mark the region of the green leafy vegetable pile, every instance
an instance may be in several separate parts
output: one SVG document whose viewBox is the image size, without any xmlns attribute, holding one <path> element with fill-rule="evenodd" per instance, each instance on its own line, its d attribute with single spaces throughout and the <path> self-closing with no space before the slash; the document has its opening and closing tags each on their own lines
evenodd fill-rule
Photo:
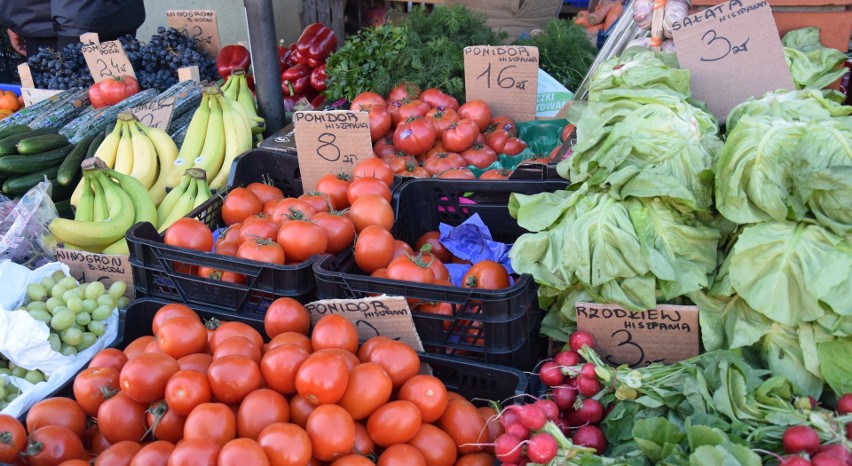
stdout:
<svg viewBox="0 0 852 466">
<path fill-rule="evenodd" d="M 819 37 L 820 29 L 816 27 L 808 27 L 788 32 L 782 39 L 786 61 L 791 72 L 794 82 L 798 89 L 822 89 L 843 76 L 846 70 L 841 65 L 846 61 L 846 56 L 838 50 L 822 46 Z"/>
<path fill-rule="evenodd" d="M 597 53 L 596 49 L 588 38 L 585 28 L 569 20 L 553 18 L 544 26 L 543 33 L 532 38 L 520 39 L 515 43 L 519 45 L 536 46 L 539 51 L 539 66 L 570 90 L 575 91 L 587 73 L 593 62 Z"/>
<path fill-rule="evenodd" d="M 499 45 L 505 40 L 505 34 L 497 34 L 486 25 L 485 17 L 458 5 L 433 9 L 430 13 L 422 7 L 415 7 L 411 13 L 396 25 L 386 25 L 361 30 L 357 35 L 350 36 L 339 50 L 330 56 L 327 62 L 328 86 L 326 94 L 330 100 L 352 99 L 361 92 L 373 91 L 386 96 L 392 87 L 403 81 L 409 82 L 424 88 L 436 87 L 462 101 L 465 97 L 464 84 L 463 48 L 472 45 Z"/>
</svg>

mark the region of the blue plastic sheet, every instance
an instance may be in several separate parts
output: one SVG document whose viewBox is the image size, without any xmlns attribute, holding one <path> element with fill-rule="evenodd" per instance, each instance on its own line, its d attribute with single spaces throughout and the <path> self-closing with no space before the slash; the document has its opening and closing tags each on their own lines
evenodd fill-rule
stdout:
<svg viewBox="0 0 852 466">
<path fill-rule="evenodd" d="M 457 258 L 475 263 L 485 260 L 492 260 L 502 265 L 510 275 L 514 273 L 509 256 L 511 246 L 494 240 L 489 229 L 482 221 L 479 214 L 475 214 L 456 227 L 441 223 L 439 227 L 440 236 L 439 241 Z M 447 263 L 446 265 L 452 283 L 457 286 L 461 286 L 463 276 L 470 269 L 471 265 Z"/>
</svg>

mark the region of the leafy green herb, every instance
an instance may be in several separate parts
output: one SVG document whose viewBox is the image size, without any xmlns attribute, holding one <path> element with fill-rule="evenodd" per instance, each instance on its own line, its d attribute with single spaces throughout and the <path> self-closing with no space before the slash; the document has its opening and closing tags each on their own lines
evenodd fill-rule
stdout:
<svg viewBox="0 0 852 466">
<path fill-rule="evenodd" d="M 539 52 L 539 66 L 570 90 L 575 91 L 587 73 L 597 53 L 587 35 L 586 29 L 572 21 L 555 18 L 549 21 L 545 26 L 542 34 L 531 38 L 515 41 L 519 45 L 537 46 Z"/>
</svg>

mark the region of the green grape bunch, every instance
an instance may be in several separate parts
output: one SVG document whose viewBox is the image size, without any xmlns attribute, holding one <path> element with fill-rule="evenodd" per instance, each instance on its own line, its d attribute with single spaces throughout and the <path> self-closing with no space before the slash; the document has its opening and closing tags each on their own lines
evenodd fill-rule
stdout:
<svg viewBox="0 0 852 466">
<path fill-rule="evenodd" d="M 21 394 L 21 390 L 16 386 L 12 384 L 4 378 L 0 378 L 0 410 L 4 409 L 16 398 Z"/>
</svg>

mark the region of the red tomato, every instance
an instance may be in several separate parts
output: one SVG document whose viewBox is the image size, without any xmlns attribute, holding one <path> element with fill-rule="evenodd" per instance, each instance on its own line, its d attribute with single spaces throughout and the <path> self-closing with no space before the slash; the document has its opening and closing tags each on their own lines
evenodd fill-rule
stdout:
<svg viewBox="0 0 852 466">
<path fill-rule="evenodd" d="M 494 456 L 481 452 L 474 453 L 471 453 L 460 455 L 454 466 L 491 466 L 494 464 L 495 460 Z"/>
<path fill-rule="evenodd" d="M 391 262 L 393 253 L 393 244 L 394 238 L 388 230 L 380 226 L 375 225 L 371 225 L 364 228 L 357 237 L 355 244 L 354 255 L 355 261 L 359 268 L 365 272 L 370 273 L 378 269 L 386 267 Z"/>
<path fill-rule="evenodd" d="M 78 401 L 79 405 L 88 416 L 96 416 L 99 407 L 105 401 L 105 397 L 114 395 L 119 389 L 119 372 L 111 367 L 91 367 L 82 371 L 75 377 L 73 385 L 74 398 Z"/>
<path fill-rule="evenodd" d="M 222 445 L 211 438 L 194 438 L 192 439 L 186 439 L 177 444 L 168 461 L 168 466 L 216 466 L 218 458 Z"/>
<path fill-rule="evenodd" d="M 6 414 L 0 414 L 0 462 L 5 463 L 11 463 L 19 459 L 19 453 L 23 452 L 27 445 L 27 436 L 23 425 L 15 418 Z"/>
<path fill-rule="evenodd" d="M 94 108 L 101 108 L 117 104 L 126 98 L 140 91 L 140 86 L 136 79 L 132 76 L 117 76 L 119 77 L 108 76 L 103 80 L 90 86 L 88 93 L 91 103 Z"/>
<path fill-rule="evenodd" d="M 419 372 L 420 360 L 416 352 L 407 345 L 398 341 L 390 340 L 377 342 L 369 354 L 370 361 L 380 365 L 385 370 L 392 380 L 394 388 L 399 388 L 409 379 Z"/>
<path fill-rule="evenodd" d="M 469 148 L 475 142 L 479 132 L 476 122 L 466 119 L 462 119 L 452 125 L 442 134 L 442 142 L 447 151 L 459 153 Z"/>
<path fill-rule="evenodd" d="M 326 232 L 320 226 L 305 220 L 292 220 L 282 225 L 278 233 L 277 240 L 284 252 L 286 258 L 289 263 L 300 263 L 315 255 L 324 254 L 328 246 L 328 238 Z"/>
<path fill-rule="evenodd" d="M 468 165 L 472 165 L 480 169 L 484 169 L 497 161 L 497 156 L 496 152 L 486 145 L 478 143 L 474 143 L 471 147 L 460 154 Z"/>
<path fill-rule="evenodd" d="M 416 163 L 416 159 L 410 156 L 403 153 L 394 153 L 381 158 L 390 168 L 394 174 L 398 174 L 403 171 L 405 171 L 408 164 L 411 163 Z"/>
<path fill-rule="evenodd" d="M 300 195 L 297 199 L 306 202 L 314 209 L 315 213 L 311 217 L 313 220 L 317 213 L 328 212 L 330 209 L 330 202 L 328 196 L 322 193 L 314 191 L 315 192 Z"/>
<path fill-rule="evenodd" d="M 414 250 L 406 242 L 399 240 L 394 240 L 393 260 L 406 254 L 413 256 L 415 255 Z"/>
<path fill-rule="evenodd" d="M 283 297 L 277 299 L 271 303 L 264 316 L 264 328 L 267 335 L 272 338 L 280 334 L 287 332 L 294 332 L 307 334 L 310 329 L 310 315 L 303 305 L 294 299 L 287 297 Z"/>
<path fill-rule="evenodd" d="M 216 359 L 215 357 L 208 370 L 208 380 L 214 396 L 219 401 L 230 404 L 242 401 L 248 394 L 262 386 L 262 380 L 260 370 L 257 363 L 245 356 L 233 354 Z"/>
<path fill-rule="evenodd" d="M 53 425 L 63 426 L 70 429 L 82 439 L 86 428 L 86 414 L 81 406 L 74 400 L 62 397 L 54 397 L 42 400 L 36 403 L 28 412 L 26 418 L 26 426 L 28 432 L 33 432 L 44 426 Z"/>
<path fill-rule="evenodd" d="M 430 88 L 422 91 L 417 98 L 427 103 L 432 107 L 450 109 L 455 110 L 459 108 L 459 104 L 455 97 L 449 95 L 436 88 Z"/>
<path fill-rule="evenodd" d="M 518 134 L 516 122 L 511 118 L 507 116 L 501 115 L 493 118 L 489 128 L 492 128 L 496 130 L 504 130 L 508 132 L 510 136 L 517 137 Z"/>
<path fill-rule="evenodd" d="M 317 212 L 311 203 L 301 199 L 295 198 L 285 198 L 278 203 L 273 210 L 272 218 L 278 225 L 282 225 L 287 222 L 293 220 L 310 220 Z"/>
<path fill-rule="evenodd" d="M 281 200 L 284 196 L 283 192 L 279 189 L 269 184 L 258 182 L 252 182 L 245 187 L 250 191 L 264 204 L 273 200 Z"/>
<path fill-rule="evenodd" d="M 223 222 L 227 225 L 231 225 L 243 221 L 250 216 L 255 215 L 261 212 L 263 207 L 263 202 L 250 189 L 238 187 L 231 190 L 225 197 L 222 206 L 221 213 Z"/>
<path fill-rule="evenodd" d="M 280 244 L 272 240 L 249 238 L 238 247 L 236 257 L 249 260 L 266 263 L 283 265 L 287 256 Z"/>
<path fill-rule="evenodd" d="M 170 442 L 160 440 L 146 444 L 136 454 L 131 461 L 130 466 L 167 466 L 169 458 L 176 446 Z"/>
<path fill-rule="evenodd" d="M 492 290 L 508 288 L 510 284 L 509 275 L 505 268 L 495 261 L 485 260 L 473 265 L 462 278 L 462 287 L 469 288 L 488 289 Z"/>
<path fill-rule="evenodd" d="M 352 246 L 354 242 L 356 230 L 354 224 L 349 216 L 341 213 L 334 213 L 320 212 L 312 217 L 312 221 L 325 231 L 328 238 L 327 253 L 336 254 Z"/>
<path fill-rule="evenodd" d="M 315 406 L 297 394 L 290 399 L 290 418 L 291 422 L 303 428 L 306 426 L 308 417 L 315 408 Z"/>
<path fill-rule="evenodd" d="M 422 424 L 421 414 L 416 405 L 408 401 L 399 400 L 390 402 L 378 408 L 369 416 L 366 427 L 371 438 L 376 444 L 385 447 L 392 445 L 405 443 L 412 439 L 420 428 Z"/>
<path fill-rule="evenodd" d="M 507 142 L 502 152 L 509 155 L 516 155 L 526 149 L 527 144 L 516 137 L 511 137 Z"/>
<path fill-rule="evenodd" d="M 275 423 L 286 423 L 289 419 L 289 402 L 279 393 L 269 389 L 260 389 L 251 393 L 241 402 L 237 415 L 237 436 L 256 440 L 265 428 Z"/>
<path fill-rule="evenodd" d="M 480 132 L 485 132 L 488 127 L 491 123 L 491 111 L 487 103 L 481 100 L 472 100 L 474 101 L 469 101 L 459 107 L 458 112 L 461 118 L 473 120 L 477 125 Z"/>
<path fill-rule="evenodd" d="M 89 364 L 89 368 L 97 368 L 99 367 L 104 368 L 109 367 L 114 369 L 119 372 L 124 365 L 128 360 L 127 354 L 115 348 L 105 348 L 97 353 L 92 359 Z"/>
<path fill-rule="evenodd" d="M 165 244 L 178 247 L 208 252 L 212 251 L 213 247 L 213 238 L 212 233 L 207 226 L 199 220 L 192 218 L 181 218 L 168 227 L 165 233 L 164 240 Z"/>
<path fill-rule="evenodd" d="M 421 94 L 421 89 L 415 84 L 402 81 L 398 84 L 389 92 L 387 101 L 391 102 L 398 101 L 412 100 Z"/>
<path fill-rule="evenodd" d="M 393 124 L 397 125 L 401 122 L 413 117 L 424 117 L 431 107 L 430 105 L 420 100 L 415 99 L 407 102 L 392 102 L 389 113 L 391 114 Z M 399 106 L 394 112 L 394 106 Z"/>
<path fill-rule="evenodd" d="M 329 403 L 336 403 L 343 395 L 347 386 L 349 369 L 343 357 L 332 352 L 312 353 L 301 365 L 296 373 L 295 386 L 299 395 L 313 405 L 319 405 Z"/>
<path fill-rule="evenodd" d="M 87 438 L 84 442 L 84 446 L 88 445 L 91 453 L 98 454 L 111 446 L 111 445 L 102 434 L 97 426 L 95 424 L 87 435 Z M 144 424 L 144 415 L 142 421 Z"/>
<path fill-rule="evenodd" d="M 387 267 L 387 278 L 397 280 L 431 284 L 435 279 L 435 275 L 429 267 L 428 263 L 424 261 L 422 257 L 402 255 L 392 260 Z"/>
<path fill-rule="evenodd" d="M 441 282 L 449 280 L 449 272 L 448 270 L 442 261 L 430 253 L 422 253 L 422 261 L 425 262 L 433 273 L 434 277 L 434 282 Z"/>
<path fill-rule="evenodd" d="M 504 130 L 500 129 L 494 129 L 496 130 L 486 133 L 486 144 L 496 153 L 502 153 L 505 146 L 510 136 L 508 132 Z"/>
<path fill-rule="evenodd" d="M 311 459 L 312 453 L 311 440 L 302 427 L 291 423 L 275 423 L 266 427 L 259 435 L 257 441 L 263 449 L 273 466 L 286 466 L 307 465 Z"/>
<path fill-rule="evenodd" d="M 269 466 L 271 463 L 263 449 L 256 441 L 250 438 L 237 438 L 225 444 L 220 453 L 218 459 L 218 466 Z"/>
<path fill-rule="evenodd" d="M 33 466 L 54 466 L 68 460 L 77 459 L 88 459 L 88 455 L 85 450 L 79 436 L 69 428 L 59 425 L 47 425 L 31 432 L 28 446 L 38 453 L 26 456 L 26 464 Z"/>
<path fill-rule="evenodd" d="M 217 348 L 218 344 L 234 336 L 242 336 L 247 338 L 257 347 L 263 347 L 263 339 L 260 333 L 252 327 L 242 322 L 231 321 L 227 322 L 220 322 L 216 328 L 209 342 L 209 346 L 211 351 L 215 352 Z"/>
<path fill-rule="evenodd" d="M 375 156 L 384 160 L 387 160 L 387 158 L 399 155 L 401 153 L 397 149 L 393 144 L 392 132 L 389 136 L 381 138 L 380 140 L 376 141 L 373 147 L 373 152 Z"/>
<path fill-rule="evenodd" d="M 266 352 L 272 351 L 275 347 L 291 344 L 301 347 L 309 354 L 314 351 L 309 338 L 304 333 L 286 332 L 272 338 L 268 345 L 266 347 Z"/>
<path fill-rule="evenodd" d="M 504 169 L 492 169 L 486 171 L 480 175 L 479 180 L 504 180 L 508 179 L 512 172 L 508 170 Z"/>
<path fill-rule="evenodd" d="M 139 403 L 148 404 L 163 399 L 167 382 L 172 375 L 181 369 L 174 358 L 162 353 L 143 353 L 134 359 L 130 360 L 123 368 L 120 374 L 120 389 L 130 399 Z"/>
<path fill-rule="evenodd" d="M 420 251 L 426 243 L 430 245 L 429 252 L 444 263 L 450 262 L 452 259 L 452 254 L 440 241 L 440 232 L 436 231 L 431 231 L 423 234 L 416 242 L 414 249 Z"/>
<path fill-rule="evenodd" d="M 156 339 L 159 346 L 162 352 L 176 359 L 195 353 L 204 352 L 207 346 L 207 332 L 205 327 L 197 318 L 187 317 L 176 317 L 165 322 L 159 329 Z"/>
<path fill-rule="evenodd" d="M 145 415 L 147 404 L 138 403 L 128 398 L 124 392 L 120 391 L 114 396 L 106 400 L 100 407 L 97 415 L 99 431 L 106 441 L 113 444 L 123 440 L 140 441 L 146 436 Z"/>
<path fill-rule="evenodd" d="M 361 177 L 355 179 L 349 186 L 347 193 L 347 199 L 350 205 L 353 205 L 355 201 L 361 197 L 368 195 L 377 195 L 382 197 L 389 202 L 391 201 L 391 194 L 389 185 L 382 180 L 372 177 Z M 388 171 L 391 177 L 394 175 L 392 171 L 388 166 Z M 381 159 L 376 159 L 380 161 Z"/>
<path fill-rule="evenodd" d="M 457 179 L 472 180 L 476 178 L 472 171 L 467 168 L 453 168 L 440 173 L 437 177 L 443 179 Z"/>
<path fill-rule="evenodd" d="M 241 244 L 250 239 L 259 239 L 274 240 L 278 231 L 278 224 L 265 214 L 261 213 L 256 215 L 248 217 L 243 223 L 240 229 L 238 239 L 238 244 Z"/>
<path fill-rule="evenodd" d="M 358 348 L 358 335 L 355 326 L 346 318 L 336 314 L 330 314 L 321 318 L 314 326 L 311 336 L 311 341 L 314 351 L 331 348 L 339 348 L 354 354 Z"/>
<path fill-rule="evenodd" d="M 122 441 L 111 446 L 98 455 L 95 460 L 94 466 L 125 466 L 129 465 L 137 453 L 141 450 L 142 446 L 139 442 L 129 441 Z"/>
<path fill-rule="evenodd" d="M 176 443 L 182 440 L 186 417 L 178 414 L 169 408 L 165 401 L 161 401 L 151 405 L 148 409 L 145 417 L 147 426 L 152 436 L 156 439 Z"/>
<path fill-rule="evenodd" d="M 414 437 L 407 443 L 416 448 L 423 456 L 426 462 L 426 466 L 453 466 L 457 458 L 457 448 L 452 438 L 445 432 L 432 424 L 428 424 L 424 422 L 420 429 Z"/>
<path fill-rule="evenodd" d="M 571 135 L 575 130 L 576 129 L 574 125 L 569 123 L 564 126 L 561 132 L 561 141 L 564 143 L 569 139 Z"/>
<path fill-rule="evenodd" d="M 176 303 L 170 303 L 161 307 L 155 314 L 152 323 L 152 331 L 153 335 L 157 334 L 160 327 L 167 321 L 173 318 L 180 317 L 191 317 L 201 322 L 200 318 L 194 311 L 184 304 Z M 143 339 L 148 337 L 139 337 Z M 149 339 L 153 339 L 152 335 Z"/>
<path fill-rule="evenodd" d="M 301 347 L 293 344 L 286 344 L 269 350 L 264 354 L 260 364 L 260 368 L 263 380 L 266 386 L 284 394 L 289 395 L 296 392 L 296 388 L 295 381 L 297 372 L 309 355 L 308 351 Z"/>
<path fill-rule="evenodd" d="M 415 447 L 405 444 L 396 444 L 385 450 L 379 458 L 376 466 L 426 466 L 426 462 L 424 457 Z"/>
<path fill-rule="evenodd" d="M 252 360 L 257 364 L 259 364 L 261 359 L 261 349 L 255 345 L 248 339 L 242 336 L 234 336 L 219 343 L 216 350 L 213 355 L 213 360 L 229 355 L 235 354 L 245 356 Z"/>
<path fill-rule="evenodd" d="M 239 274 L 234 272 L 216 269 L 204 266 L 200 266 L 196 274 L 201 277 L 219 281 L 240 284 L 246 284 L 246 279 L 245 275 Z M 223 255 L 236 256 L 237 246 L 235 243 L 222 243 L 227 246 L 233 246 L 233 254 L 221 254 Z M 220 251 L 219 253 L 224 253 L 224 251 Z"/>
<path fill-rule="evenodd" d="M 336 354 L 342 358 L 346 364 L 348 372 L 350 371 L 361 362 L 358 358 L 357 355 L 351 352 L 344 350 L 340 348 L 327 348 L 325 349 L 320 349 L 316 350 L 313 354 L 317 354 L 330 353 Z"/>
<path fill-rule="evenodd" d="M 354 422 L 349 414 L 342 407 L 332 404 L 324 404 L 315 408 L 308 417 L 305 429 L 311 442 L 313 456 L 322 461 L 331 461 L 352 451 L 355 443 L 355 429 Z"/>
<path fill-rule="evenodd" d="M 406 170 L 398 174 L 403 177 L 418 178 L 427 178 L 431 176 L 427 170 L 420 166 L 415 162 L 411 162 L 406 165 Z"/>
<path fill-rule="evenodd" d="M 348 205 L 347 193 L 348 187 L 351 182 L 349 175 L 341 173 L 342 174 L 327 174 L 321 177 L 317 182 L 316 191 L 327 195 L 331 203 L 334 210 L 340 210 L 345 209 Z"/>
<path fill-rule="evenodd" d="M 416 155 L 424 153 L 430 149 L 435 142 L 437 135 L 435 128 L 429 121 L 422 117 L 413 117 L 398 125 L 393 135 L 394 144 L 397 148 L 409 154 Z"/>
<path fill-rule="evenodd" d="M 376 466 L 370 459 L 360 454 L 352 453 L 338 458 L 329 465 L 331 466 Z"/>
<path fill-rule="evenodd" d="M 338 401 L 338 405 L 342 407 L 356 420 L 365 419 L 378 408 L 389 401 L 392 390 L 392 381 L 382 367 L 369 361 L 356 366 L 350 371 L 348 384 L 342 398 Z"/>
<path fill-rule="evenodd" d="M 394 216 L 393 209 L 387 199 L 381 196 L 372 194 L 368 194 L 360 197 L 353 202 L 347 214 L 348 218 L 352 221 L 355 231 L 359 232 L 363 231 L 366 227 L 373 225 L 379 226 L 387 230 L 392 228 L 394 220 Z"/>
<path fill-rule="evenodd" d="M 485 427 L 485 422 L 474 405 L 465 400 L 454 399 L 449 402 L 445 411 L 437 425 L 453 439 L 461 454 L 478 452 L 482 450 L 481 444 L 487 440 L 488 431 Z"/>
<path fill-rule="evenodd" d="M 436 128 L 436 136 L 438 139 L 442 139 L 442 135 L 454 124 L 458 122 L 460 118 L 458 114 L 454 109 L 435 107 L 428 111 L 425 116 L 428 121 Z"/>
<path fill-rule="evenodd" d="M 361 93 L 352 100 L 350 107 L 353 111 L 369 111 L 375 107 L 386 107 L 386 102 L 380 94 L 371 91 L 367 91 Z"/>
<path fill-rule="evenodd" d="M 199 353 L 186 356 L 178 360 L 179 365 L 181 370 L 193 370 L 206 374 L 209 366 L 212 361 L 212 355 L 204 353 Z"/>
<path fill-rule="evenodd" d="M 403 384 L 399 392 L 398 399 L 412 402 L 419 409 L 424 423 L 432 423 L 438 420 L 443 414 L 446 409 L 448 403 L 447 392 L 446 388 L 441 380 L 431 375 L 415 375 Z"/>
<path fill-rule="evenodd" d="M 375 178 L 385 183 L 388 187 L 392 185 L 394 180 L 392 169 L 385 161 L 379 158 L 374 157 L 359 161 L 353 168 L 352 177 L 356 181 L 360 178 Z"/>
<path fill-rule="evenodd" d="M 442 152 L 431 156 L 423 162 L 423 168 L 427 170 L 430 174 L 434 176 L 454 168 L 461 168 L 466 166 L 465 160 L 461 155 L 454 152 Z"/>
<path fill-rule="evenodd" d="M 236 420 L 235 415 L 231 408 L 225 404 L 219 403 L 203 403 L 195 408 L 186 419 L 183 435 L 184 440 L 188 440 L 205 438 L 214 440 L 221 447 L 236 436 Z"/>
<path fill-rule="evenodd" d="M 372 141 L 374 142 L 382 138 L 390 129 L 392 125 L 392 119 L 391 115 L 384 106 L 375 106 L 369 110 L 369 127 Z"/>
<path fill-rule="evenodd" d="M 206 373 L 193 370 L 184 370 L 182 369 L 171 376 L 166 386 L 165 399 L 168 405 L 169 409 L 182 416 L 187 416 L 197 406 L 203 403 L 209 403 L 212 399 L 212 393 Z"/>
</svg>

